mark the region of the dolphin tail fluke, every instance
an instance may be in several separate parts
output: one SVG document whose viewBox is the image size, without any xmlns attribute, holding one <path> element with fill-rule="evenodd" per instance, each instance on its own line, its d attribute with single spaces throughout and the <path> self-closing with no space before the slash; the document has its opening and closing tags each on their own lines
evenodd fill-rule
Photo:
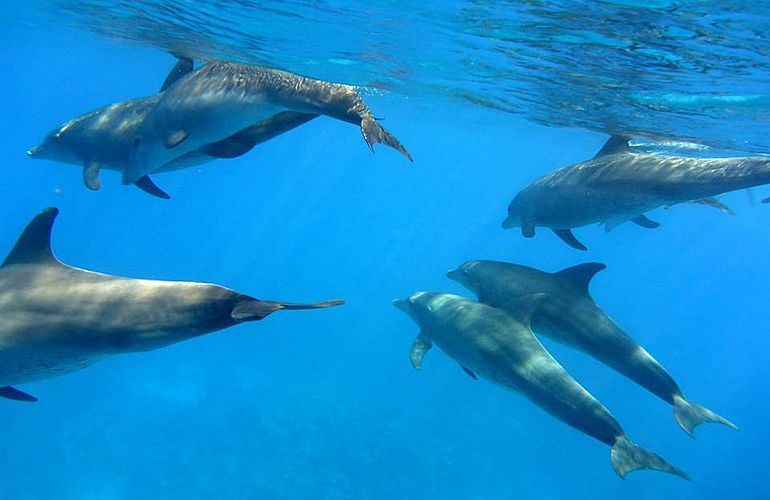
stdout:
<svg viewBox="0 0 770 500">
<path fill-rule="evenodd" d="M 272 313 L 279 310 L 302 310 L 326 308 L 340 305 L 345 302 L 342 300 L 334 300 L 312 303 L 295 303 L 268 301 L 262 301 L 255 299 L 246 299 L 235 306 L 231 313 L 231 318 L 239 322 L 246 321 L 253 321 L 263 319 Z"/>
<path fill-rule="evenodd" d="M 738 431 L 738 426 L 705 407 L 689 402 L 681 396 L 674 396 L 674 415 L 677 423 L 689 436 L 694 437 L 694 431 L 695 427 L 702 423 L 719 423 Z"/>
<path fill-rule="evenodd" d="M 629 472 L 636 470 L 645 469 L 661 471 L 675 475 L 690 481 L 690 477 L 683 471 L 667 462 L 659 456 L 634 444 L 626 436 L 622 436 L 616 440 L 611 450 L 611 461 L 613 468 L 618 475 L 624 479 Z"/>
<path fill-rule="evenodd" d="M 378 123 L 376 119 L 370 115 L 366 115 L 361 120 L 361 128 L 362 134 L 367 144 L 373 152 L 375 143 L 382 143 L 394 149 L 402 154 L 412 163 L 413 159 L 411 155 L 401 143 L 397 139 Z"/>
</svg>

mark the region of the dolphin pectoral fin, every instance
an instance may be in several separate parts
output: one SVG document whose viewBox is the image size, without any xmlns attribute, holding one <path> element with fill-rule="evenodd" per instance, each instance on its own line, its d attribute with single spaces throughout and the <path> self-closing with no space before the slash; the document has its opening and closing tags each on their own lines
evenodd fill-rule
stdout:
<svg viewBox="0 0 770 500">
<path fill-rule="evenodd" d="M 571 247 L 576 249 L 585 251 L 588 248 L 580 242 L 576 238 L 570 229 L 552 229 L 553 232 L 563 241 Z"/>
<path fill-rule="evenodd" d="M 658 455 L 647 450 L 633 443 L 625 436 L 619 436 L 611 449 L 611 461 L 613 468 L 618 475 L 624 479 L 628 472 L 642 469 L 657 470 L 675 475 L 690 481 L 690 477 L 682 470 L 670 464 Z"/>
<path fill-rule="evenodd" d="M 6 386 L 4 387 L 0 387 L 0 397 L 1 397 L 17 401 L 30 402 L 36 402 L 39 400 L 37 398 L 31 395 L 10 386 Z"/>
<path fill-rule="evenodd" d="M 696 204 L 700 204 L 712 207 L 725 213 L 734 216 L 735 212 L 728 206 L 714 197 L 710 197 L 706 198 L 702 198 L 688 201 L 688 203 Z M 761 201 L 764 203 L 767 201 L 763 200 Z"/>
<path fill-rule="evenodd" d="M 461 365 L 460 366 L 464 372 L 474 380 L 478 381 L 478 378 L 474 372 L 467 368 Z"/>
<path fill-rule="evenodd" d="M 318 114 L 303 113 L 290 111 L 285 111 L 257 123 L 223 140 L 202 147 L 199 151 L 211 157 L 225 159 L 234 158 L 245 154 L 258 144 L 265 142 L 297 127 L 319 116 Z"/>
<path fill-rule="evenodd" d="M 650 219 L 643 214 L 639 214 L 639 215 L 631 219 L 631 221 L 640 226 L 645 228 L 652 229 L 659 228 L 660 224 Z"/>
<path fill-rule="evenodd" d="M 263 301 L 256 299 L 246 298 L 236 305 L 230 313 L 231 318 L 238 322 L 253 321 L 263 319 L 272 313 L 279 310 L 302 310 L 326 308 L 340 305 L 345 302 L 341 300 L 335 300 L 313 303 L 294 303 L 270 301 Z"/>
<path fill-rule="evenodd" d="M 160 188 L 153 182 L 149 176 L 145 175 L 133 184 L 143 191 L 153 196 L 163 199 L 170 199 L 170 195 Z"/>
<path fill-rule="evenodd" d="M 602 156 L 626 152 L 630 152 L 629 137 L 618 135 L 612 135 L 594 157 L 597 158 Z"/>
<path fill-rule="evenodd" d="M 174 148 L 183 142 L 189 136 L 189 132 L 184 129 L 180 129 L 170 134 L 166 139 L 164 143 L 166 148 L 170 149 Z"/>
<path fill-rule="evenodd" d="M 410 352 L 410 361 L 413 367 L 417 370 L 421 370 L 422 361 L 425 355 L 431 348 L 432 344 L 424 334 L 420 333 L 413 343 Z"/>
<path fill-rule="evenodd" d="M 93 161 L 86 161 L 84 165 L 83 172 L 83 180 L 86 187 L 91 190 L 98 190 L 100 187 L 99 172 L 100 174 L 100 166 L 99 162 Z"/>
<path fill-rule="evenodd" d="M 29 223 L 4 261 L 1 267 L 17 264 L 41 264 L 45 263 L 50 264 L 59 264 L 50 249 L 51 232 L 54 222 L 59 212 L 57 208 L 48 208 L 41 212 Z"/>
<path fill-rule="evenodd" d="M 770 203 L 770 197 L 769 197 L 762 199 L 761 202 L 765 204 Z"/>
<path fill-rule="evenodd" d="M 192 71 L 194 66 L 193 60 L 187 57 L 175 55 L 177 58 L 177 63 L 170 71 L 160 89 L 161 93 L 171 86 L 188 73 Z"/>
<path fill-rule="evenodd" d="M 370 115 L 365 115 L 361 120 L 361 129 L 363 137 L 371 150 L 374 151 L 374 144 L 378 143 L 382 143 L 394 149 L 402 154 L 411 162 L 413 162 L 412 156 L 398 140 L 384 128 L 378 124 L 375 118 Z"/>
<path fill-rule="evenodd" d="M 528 327 L 530 326 L 532 316 L 543 303 L 548 299 L 548 295 L 544 293 L 534 293 L 517 297 L 506 302 L 500 306 L 511 318 Z"/>
<path fill-rule="evenodd" d="M 592 279 L 597 273 L 605 269 L 606 265 L 602 263 L 589 262 L 564 269 L 554 274 L 556 276 L 561 279 L 568 281 L 576 288 L 583 291 L 588 294 L 589 290 L 589 286 Z"/>
</svg>

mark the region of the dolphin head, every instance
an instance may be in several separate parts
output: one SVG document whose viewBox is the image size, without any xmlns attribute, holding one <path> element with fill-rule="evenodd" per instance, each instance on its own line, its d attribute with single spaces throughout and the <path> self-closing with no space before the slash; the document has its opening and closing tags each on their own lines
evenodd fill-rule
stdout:
<svg viewBox="0 0 770 500">
<path fill-rule="evenodd" d="M 76 146 L 73 142 L 70 133 L 72 122 L 68 122 L 62 126 L 55 129 L 50 132 L 41 143 L 27 150 L 27 155 L 31 158 L 57 161 L 65 163 L 70 163 L 81 164 L 84 160 L 82 155 L 78 154 Z"/>
<path fill-rule="evenodd" d="M 473 260 L 471 261 L 467 261 L 456 269 L 447 272 L 446 276 L 450 279 L 457 282 L 475 293 L 478 293 L 477 286 L 480 276 L 480 270 L 481 261 Z"/>
<path fill-rule="evenodd" d="M 392 302 L 395 307 L 408 315 L 413 319 L 417 321 L 415 305 L 419 299 L 425 292 L 416 292 L 405 298 L 396 299 Z"/>
<path fill-rule="evenodd" d="M 519 196 L 517 195 L 511 202 L 508 207 L 508 214 L 506 219 L 502 223 L 502 229 L 508 229 L 516 227 L 521 227 L 524 216 L 524 208 Z"/>
</svg>

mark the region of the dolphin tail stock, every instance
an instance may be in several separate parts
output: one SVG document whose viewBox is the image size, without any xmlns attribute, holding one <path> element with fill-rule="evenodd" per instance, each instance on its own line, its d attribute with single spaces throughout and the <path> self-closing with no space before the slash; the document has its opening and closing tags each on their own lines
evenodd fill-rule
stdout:
<svg viewBox="0 0 770 500">
<path fill-rule="evenodd" d="M 724 418 L 707 408 L 688 401 L 682 396 L 677 395 L 673 397 L 674 415 L 677 423 L 683 431 L 694 438 L 694 430 L 697 425 L 704 423 L 719 423 L 738 431 L 738 427 L 730 421 Z"/>
<path fill-rule="evenodd" d="M 675 475 L 687 480 L 691 480 L 690 476 L 680 469 L 670 464 L 659 456 L 633 443 L 624 435 L 617 438 L 611 449 L 611 462 L 614 470 L 623 480 L 630 471 L 644 469 L 655 470 Z"/>
<path fill-rule="evenodd" d="M 231 318 L 239 322 L 261 320 L 276 311 L 283 310 L 301 310 L 318 309 L 332 307 L 343 304 L 344 300 L 333 300 L 311 303 L 297 303 L 270 301 L 263 301 L 255 299 L 248 298 L 238 303 L 231 312 Z"/>
<path fill-rule="evenodd" d="M 396 138 L 377 122 L 376 118 L 370 114 L 366 114 L 361 119 L 360 123 L 362 134 L 369 148 L 374 152 L 374 144 L 378 143 L 382 143 L 394 149 L 402 154 L 411 162 L 413 162 L 412 156 L 400 142 Z"/>
</svg>

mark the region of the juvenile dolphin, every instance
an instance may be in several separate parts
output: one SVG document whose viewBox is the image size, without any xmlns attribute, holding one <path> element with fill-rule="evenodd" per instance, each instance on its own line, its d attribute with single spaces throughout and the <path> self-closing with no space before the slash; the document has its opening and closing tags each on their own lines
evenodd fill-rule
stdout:
<svg viewBox="0 0 770 500">
<path fill-rule="evenodd" d="M 447 273 L 448 277 L 458 282 L 476 294 L 480 302 L 516 314 L 517 298 L 536 293 L 544 293 L 549 298 L 532 315 L 532 325 L 535 332 L 583 351 L 629 378 L 673 406 L 676 422 L 691 437 L 696 426 L 704 422 L 717 422 L 737 430 L 734 424 L 708 409 L 688 401 L 669 373 L 647 352 L 606 315 L 589 294 L 589 284 L 594 275 L 607 266 L 599 263 L 587 263 L 568 268 L 556 273 L 548 273 L 529 267 L 494 261 L 475 260 L 467 262 L 457 269 Z"/>
<path fill-rule="evenodd" d="M 364 139 L 371 149 L 375 143 L 383 143 L 395 149 L 412 161 L 411 156 L 398 140 L 377 123 L 376 119 L 354 87 L 309 78 L 278 70 L 226 62 L 211 62 L 185 75 L 165 92 L 151 111 L 135 136 L 129 168 L 124 172 L 123 183 L 130 184 L 173 159 L 212 143 L 222 140 L 255 123 L 285 111 L 325 115 L 360 126 Z"/>
<path fill-rule="evenodd" d="M 628 472 L 639 469 L 652 469 L 670 473 L 689 480 L 687 474 L 666 462 L 660 457 L 632 443 L 610 412 L 585 389 L 555 360 L 535 337 L 530 328 L 530 316 L 546 298 L 542 293 L 517 298 L 516 314 L 508 314 L 499 309 L 455 295 L 443 293 L 417 292 L 408 298 L 394 301 L 395 306 L 409 315 L 420 326 L 420 332 L 413 344 L 410 356 L 411 363 L 419 371 L 425 353 L 435 344 L 456 362 L 474 379 L 478 375 L 508 390 L 519 392 L 556 418 L 611 447 L 611 463 L 617 474 L 623 479 Z"/>
<path fill-rule="evenodd" d="M 28 156 L 35 159 L 44 159 L 82 166 L 84 183 L 90 190 L 100 189 L 99 173 L 102 168 L 123 173 L 127 169 L 134 138 L 145 119 L 161 97 L 162 92 L 151 96 L 123 101 L 102 107 L 71 120 L 52 130 L 41 144 L 27 150 Z M 245 154 L 256 145 L 273 138 L 313 119 L 319 115 L 293 112 L 283 112 L 269 117 L 217 142 L 203 145 L 197 149 L 158 165 L 154 173 L 166 172 L 202 164 L 218 158 L 231 158 Z M 192 68 L 192 60 L 182 58 L 168 75 L 162 87 L 162 91 L 172 86 L 182 76 Z M 151 195 L 166 199 L 170 196 L 157 186 L 146 174 L 132 183 Z"/>
<path fill-rule="evenodd" d="M 84 368 L 107 355 L 152 350 L 248 321 L 260 320 L 277 310 L 325 308 L 342 304 L 339 300 L 305 304 L 264 301 L 213 284 L 132 279 L 87 271 L 65 265 L 56 259 L 50 248 L 50 234 L 58 209 L 50 208 L 37 215 L 28 225 L 0 268 L 0 396 L 21 401 L 37 401 L 34 397 L 11 386 L 61 375 Z"/>
<path fill-rule="evenodd" d="M 502 224 L 503 228 L 521 227 L 523 237 L 533 237 L 537 226 L 549 227 L 566 243 L 576 249 L 586 250 L 585 246 L 576 239 L 570 229 L 594 223 L 604 223 L 607 231 L 624 222 L 630 221 L 647 228 L 656 228 L 660 224 L 647 218 L 644 213 L 658 207 L 690 202 L 706 204 L 727 212 L 728 208 L 710 197 L 731 191 L 770 183 L 770 157 L 718 158 L 692 158 L 636 153 L 631 152 L 626 137 L 612 136 L 593 159 L 556 170 L 537 179 L 517 194 L 508 207 L 508 216 Z"/>
</svg>

